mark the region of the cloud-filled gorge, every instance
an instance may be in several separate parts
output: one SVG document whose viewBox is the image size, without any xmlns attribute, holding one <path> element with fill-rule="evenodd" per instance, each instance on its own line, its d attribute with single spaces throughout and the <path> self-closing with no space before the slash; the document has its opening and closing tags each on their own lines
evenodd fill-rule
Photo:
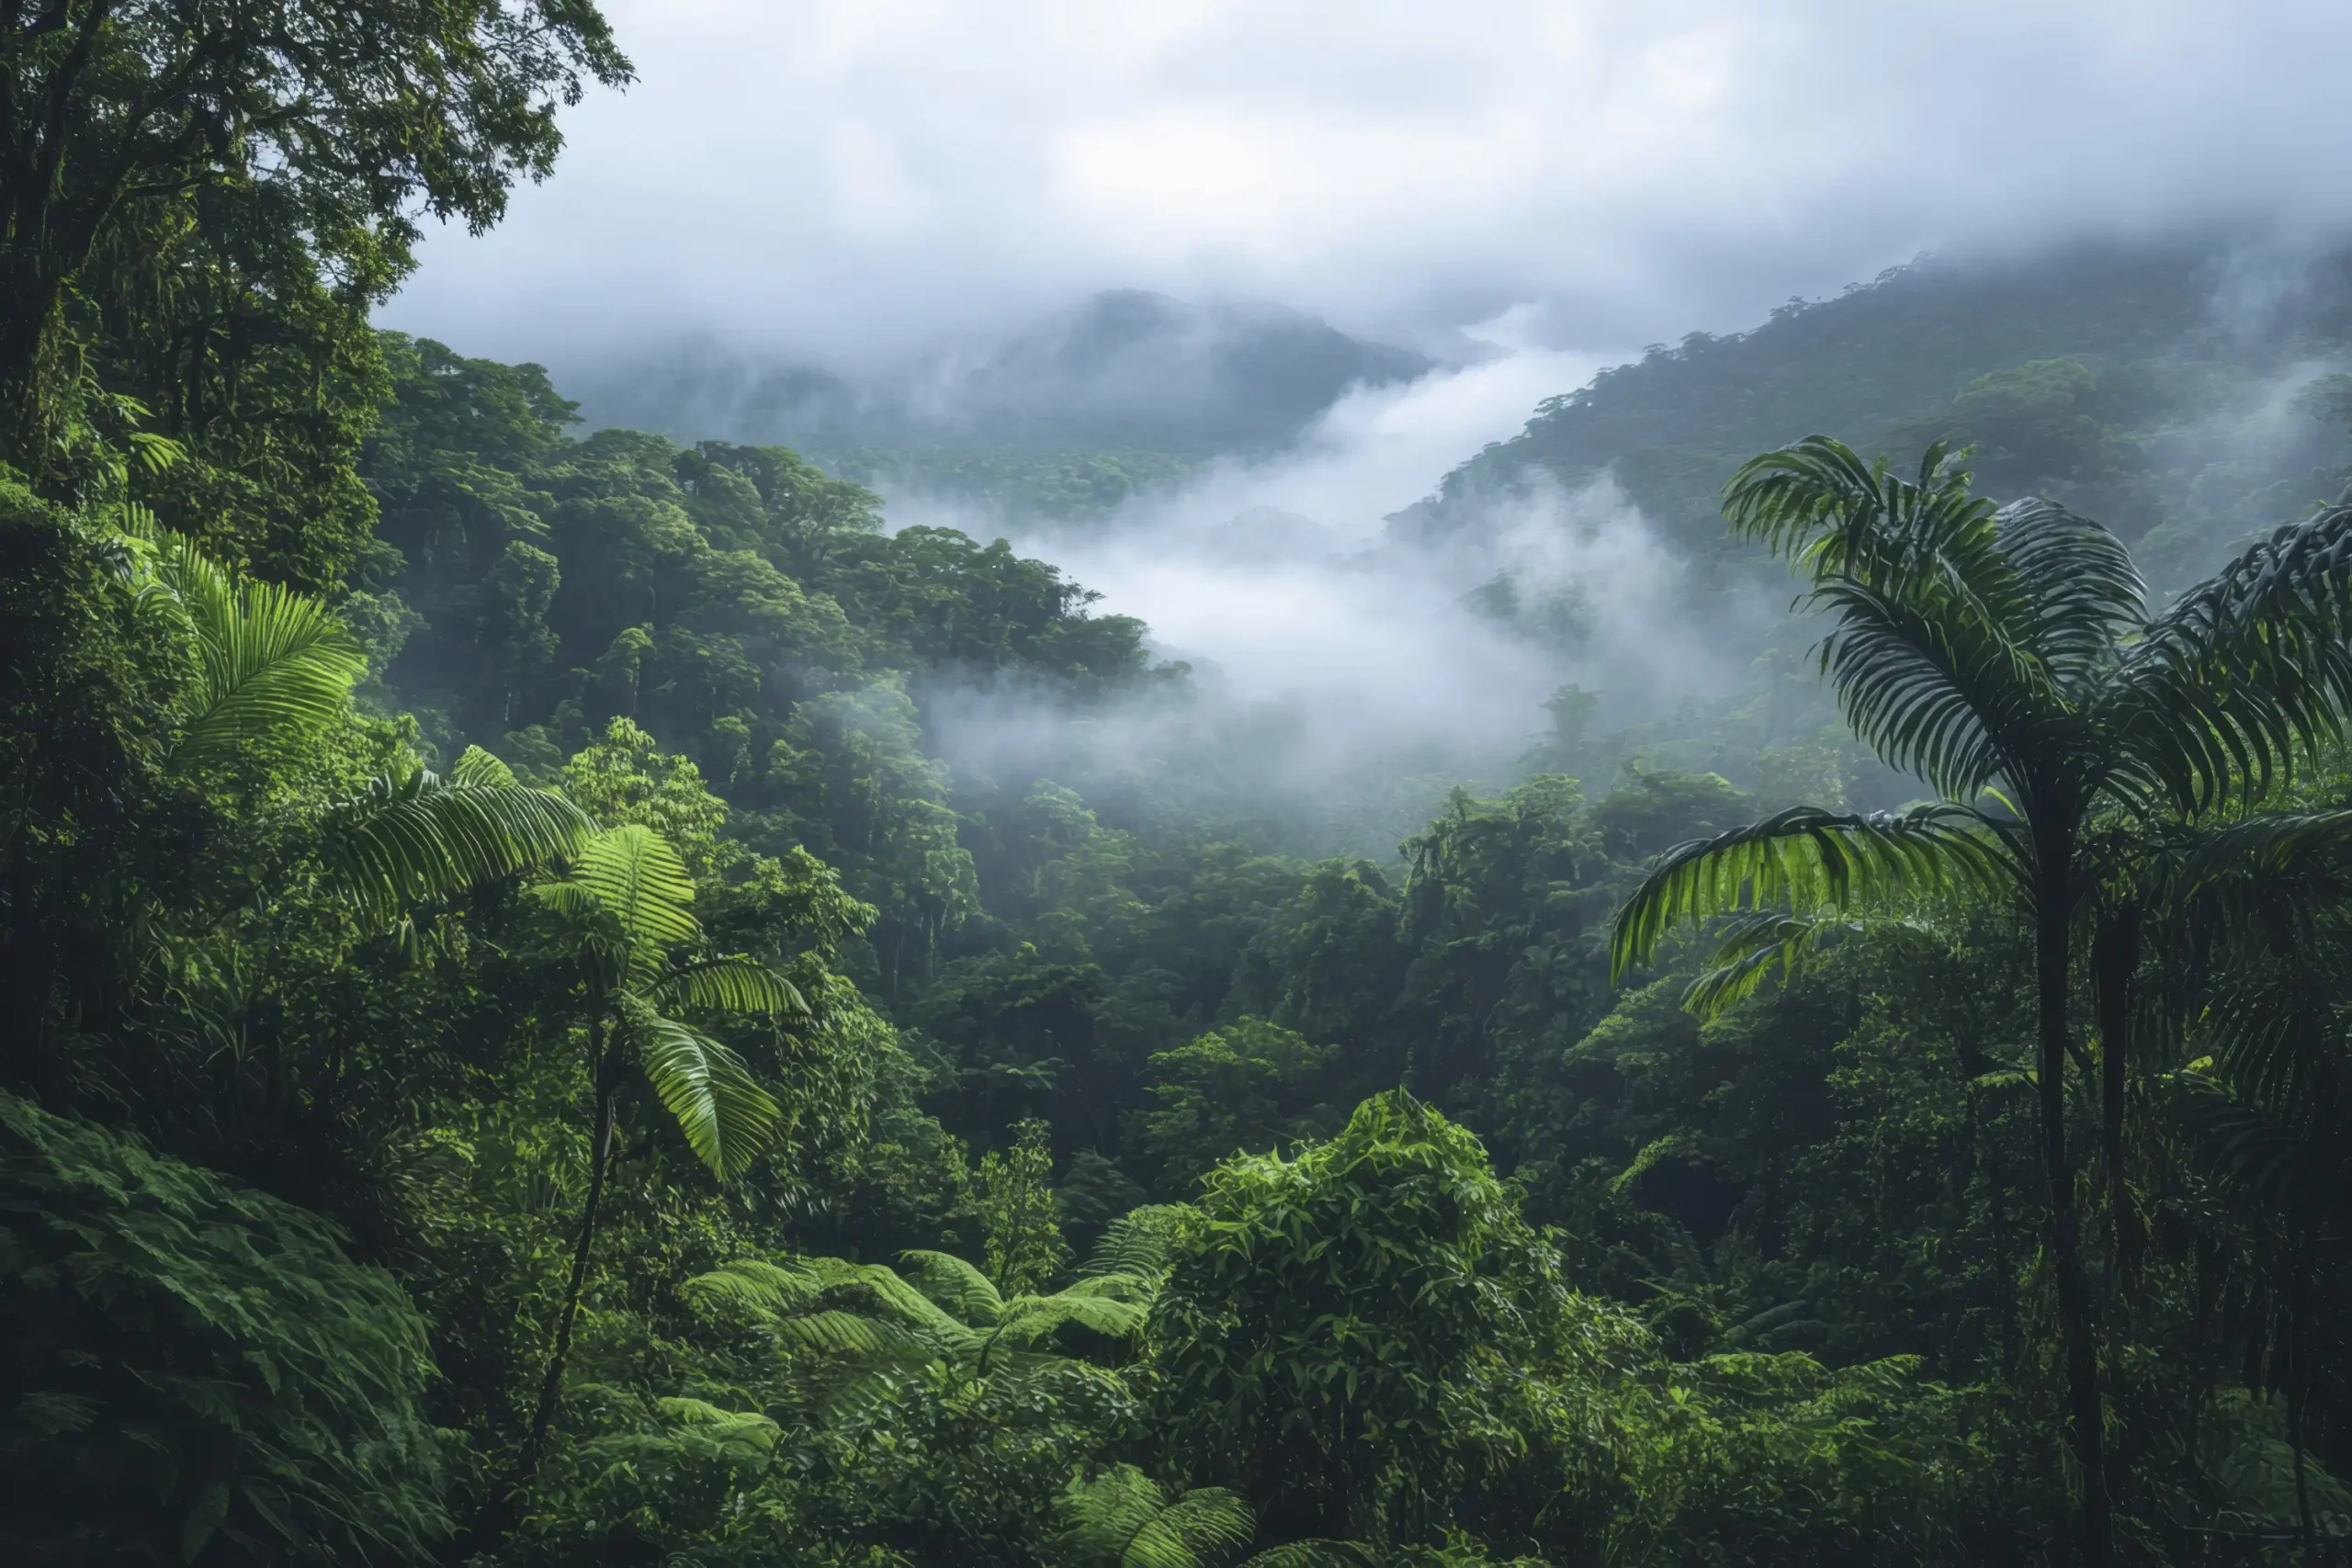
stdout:
<svg viewBox="0 0 2352 1568">
<path fill-rule="evenodd" d="M 1143 491 L 1107 518 L 1050 526 L 883 481 L 892 525 L 953 525 L 1051 561 L 1100 597 L 1092 610 L 1144 620 L 1157 655 L 1192 667 L 1182 686 L 1080 710 L 1033 685 L 938 683 L 924 694 L 937 743 L 957 768 L 1005 782 L 1213 765 L 1245 771 L 1250 785 L 1297 798 L 1362 795 L 1403 774 L 1499 783 L 1551 729 L 1546 703 L 1566 683 L 1603 695 L 1603 713 L 1618 720 L 1733 688 L 1743 675 L 1741 650 L 1773 617 L 1761 594 L 1730 592 L 1694 603 L 1689 568 L 1606 476 L 1567 489 L 1537 472 L 1434 536 L 1399 517 L 1460 455 L 1516 433 L 1534 401 L 1592 368 L 1576 356 L 1516 346 L 1480 365 L 1344 395 L 1294 446 L 1267 457 L 1219 459 L 1177 486 Z"/>
</svg>

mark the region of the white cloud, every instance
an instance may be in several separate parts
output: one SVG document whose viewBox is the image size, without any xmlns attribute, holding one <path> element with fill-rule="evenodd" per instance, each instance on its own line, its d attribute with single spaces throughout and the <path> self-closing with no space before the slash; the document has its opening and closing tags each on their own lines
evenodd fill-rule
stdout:
<svg viewBox="0 0 2352 1568">
<path fill-rule="evenodd" d="M 1749 638 L 1773 622 L 1777 601 L 1693 603 L 1683 566 L 1607 479 L 1571 492 L 1540 485 L 1496 504 L 1456 541 L 1390 538 L 1384 520 L 1424 494 L 1430 476 L 1485 442 L 1512 434 L 1543 389 L 1587 378 L 1589 359 L 1509 343 L 1510 321 L 1486 329 L 1506 350 L 1487 364 L 1344 397 L 1288 452 L 1262 461 L 1222 463 L 1179 491 L 1136 497 L 1112 524 L 1014 536 L 1018 548 L 1053 560 L 1102 597 L 1096 610 L 1143 618 L 1159 654 L 1196 663 L 1206 707 L 1147 699 L 1115 714 L 1073 716 L 1053 694 L 997 687 L 931 693 L 933 728 L 944 754 L 960 765 L 1014 782 L 1037 772 L 1073 781 L 1217 754 L 1199 727 L 1242 732 L 1254 782 L 1274 791 L 1325 796 L 1379 788 L 1400 773 L 1438 768 L 1458 776 L 1498 780 L 1548 726 L 1544 701 L 1567 681 L 1604 693 L 1619 719 L 1740 683 Z M 1501 571 L 1530 603 L 1563 596 L 1577 603 L 1583 636 L 1554 641 L 1476 611 L 1464 598 Z M 901 492 L 888 497 L 893 523 L 956 525 L 984 538 L 1003 531 L 1001 521 L 956 503 Z"/>
<path fill-rule="evenodd" d="M 597 95 L 567 118 L 571 144 L 550 185 L 519 194 L 507 224 L 484 241 L 435 237 L 424 271 L 389 319 L 485 351 L 562 359 L 583 344 L 682 324 L 769 335 L 837 358 L 885 356 L 1111 285 L 1274 298 L 1372 331 L 1444 327 L 1521 300 L 1546 303 L 1560 342 L 1624 342 L 1745 324 L 1790 291 L 1826 292 L 1926 247 L 1965 248 L 2211 220 L 2326 227 L 2343 215 L 2352 123 L 2337 110 L 2352 9 L 2320 0 L 1167 0 L 1117 6 L 1089 0 L 606 0 L 643 80 L 626 95 Z"/>
</svg>

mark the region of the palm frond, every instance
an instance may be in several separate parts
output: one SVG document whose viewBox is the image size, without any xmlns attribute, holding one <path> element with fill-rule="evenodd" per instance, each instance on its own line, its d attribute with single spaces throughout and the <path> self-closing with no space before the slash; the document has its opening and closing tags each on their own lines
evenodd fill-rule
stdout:
<svg viewBox="0 0 2352 1568">
<path fill-rule="evenodd" d="M 1726 929 L 1708 968 L 1690 985 L 1682 999 L 1686 1010 L 1702 1018 L 1713 1018 L 1752 995 L 1777 971 L 1783 979 L 1792 978 L 1819 947 L 1860 928 L 1858 922 L 1798 917 L 1770 909 L 1736 917 Z"/>
<path fill-rule="evenodd" d="M 2030 625 L 2030 597 L 2024 581 L 2004 552 L 1993 502 L 1974 495 L 1960 454 L 1939 440 L 1925 450 L 1914 479 L 1897 478 L 1883 460 L 1867 463 L 1844 443 L 1818 434 L 1748 461 L 1726 486 L 1724 516 L 1733 534 L 1759 539 L 1818 588 L 1837 581 L 1915 603 L 1934 602 L 1957 619 L 2000 629 L 2007 643 L 2021 643 Z"/>
<path fill-rule="evenodd" d="M 689 964 L 669 971 L 646 987 L 644 995 L 657 1005 L 698 1008 L 760 1016 L 807 1016 L 809 1010 L 801 993 L 787 978 L 754 960 L 742 957 L 721 957 Z"/>
<path fill-rule="evenodd" d="M 693 1152 L 722 1180 L 741 1174 L 772 1143 L 782 1120 L 776 1102 L 753 1080 L 739 1057 L 729 1047 L 674 1021 L 642 1009 L 630 1010 L 627 1026 L 638 1047 L 645 1073 L 660 1100 L 674 1118 Z"/>
<path fill-rule="evenodd" d="M 2177 1111 L 2203 1156 L 2207 1174 L 2256 1206 L 2282 1217 L 2304 1218 L 2322 1212 L 2337 1201 L 2343 1165 L 2272 1111 L 2235 1097 L 2221 1083 L 2201 1074 L 2187 1071 L 2172 1075 L 2178 1095 Z"/>
<path fill-rule="evenodd" d="M 587 815 L 559 795 L 503 782 L 476 766 L 465 776 L 443 777 L 422 768 L 373 780 L 366 792 L 330 813 L 324 834 L 324 856 L 335 883 L 374 922 L 388 922 L 402 909 L 577 852 L 594 828 Z"/>
<path fill-rule="evenodd" d="M 1708 840 L 1690 841 L 1672 850 L 1617 913 L 1611 940 L 1612 981 L 1634 964 L 1647 963 L 1667 932 L 1679 923 L 1696 923 L 1724 915 L 1783 910 L 1803 917 L 1926 897 L 1959 886 L 1997 886 L 2010 866 L 2007 849 L 1987 819 L 1967 807 L 1935 804 L 1900 814 L 1840 815 L 1802 806 Z"/>
<path fill-rule="evenodd" d="M 2200 811 L 2231 798 L 2254 798 L 2268 791 L 2276 776 L 2316 747 L 2343 739 L 2352 699 L 2352 506 L 2338 505 L 2278 530 L 2186 594 L 2152 624 L 2143 640 L 2127 650 L 2105 707 L 2122 756 L 2117 784 L 2186 811 Z"/>
<path fill-rule="evenodd" d="M 344 711 L 353 685 L 365 671 L 365 652 L 334 614 L 314 598 L 272 583 L 240 583 L 186 538 L 175 536 L 159 549 L 157 576 L 194 634 L 198 663 L 192 705 L 173 754 L 175 764 L 185 765 L 209 761 L 266 739 L 299 738 L 323 728 Z"/>
<path fill-rule="evenodd" d="M 2122 541 L 2104 525 L 2040 498 L 2028 497 L 2002 508 L 1996 517 L 2001 551 L 2019 578 L 2029 598 L 2032 647 L 2064 688 L 2079 692 L 2093 674 L 2111 660 L 2119 639 L 2139 629 L 2146 619 L 2145 584 Z"/>
<path fill-rule="evenodd" d="M 1834 613 L 1837 623 L 1820 644 L 1820 660 L 1841 712 L 1860 738 L 1893 767 L 1923 777 L 1949 797 L 1971 800 L 1996 778 L 2013 773 L 2034 731 L 2061 716 L 2064 708 L 2048 671 L 2035 651 L 2003 626 L 1958 613 L 1934 597 L 1885 590 L 1849 580 L 1833 580 L 1807 597 L 1809 605 Z"/>
<path fill-rule="evenodd" d="M 2191 1027 L 2199 1043 L 2238 1091 L 2264 1103 L 2290 1104 L 2308 1094 L 2340 1050 L 2336 989 L 2325 967 L 2316 967 L 2299 955 L 2267 959 L 2240 957 L 2220 966 L 2208 982 Z"/>
<path fill-rule="evenodd" d="M 2177 828 L 2144 877 L 2164 917 L 2169 950 L 2188 956 L 2199 972 L 2216 963 L 2259 964 L 2267 959 L 2301 957 L 2327 966 L 2320 952 L 2324 918 L 2352 900 L 2352 808 L 2315 812 L 2262 814 L 2211 830 Z"/>
<path fill-rule="evenodd" d="M 594 891 L 575 882 L 564 881 L 538 885 L 529 889 L 530 896 L 546 906 L 568 924 L 583 931 L 600 931 L 616 944 L 621 941 L 620 929 Z"/>
<path fill-rule="evenodd" d="M 463 786 L 481 787 L 500 787 L 514 785 L 518 782 L 511 767 L 495 755 L 476 745 L 469 745 L 460 754 L 447 775 L 453 784 Z"/>
<path fill-rule="evenodd" d="M 581 849 L 568 880 L 590 892 L 616 923 L 631 950 L 633 969 L 648 971 L 660 951 L 695 941 L 700 929 L 691 910 L 695 889 L 683 860 L 666 840 L 642 824 L 628 824 L 598 833 Z"/>
</svg>

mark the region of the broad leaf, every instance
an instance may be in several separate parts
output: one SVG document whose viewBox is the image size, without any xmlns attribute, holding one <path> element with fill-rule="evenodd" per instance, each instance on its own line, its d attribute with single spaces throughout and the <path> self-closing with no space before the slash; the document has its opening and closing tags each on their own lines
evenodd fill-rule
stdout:
<svg viewBox="0 0 2352 1568">
<path fill-rule="evenodd" d="M 782 1118 L 775 1101 L 753 1080 L 739 1057 L 725 1045 L 678 1022 L 645 1010 L 636 1010 L 627 1025 L 639 1052 L 643 1068 L 659 1099 L 675 1119 L 691 1149 L 716 1176 L 725 1180 L 740 1174 L 773 1142 Z"/>
</svg>

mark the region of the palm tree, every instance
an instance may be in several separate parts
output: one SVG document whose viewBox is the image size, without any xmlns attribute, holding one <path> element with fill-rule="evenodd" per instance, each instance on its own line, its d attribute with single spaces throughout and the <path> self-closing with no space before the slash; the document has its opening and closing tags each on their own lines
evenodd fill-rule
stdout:
<svg viewBox="0 0 2352 1568">
<path fill-rule="evenodd" d="M 595 1237 L 615 1136 L 618 1097 L 633 1077 L 641 1077 L 674 1121 L 692 1152 L 721 1181 L 741 1174 L 772 1142 L 782 1121 L 780 1109 L 732 1049 L 673 1015 L 680 1009 L 771 1018 L 808 1016 L 808 1004 L 789 980 L 752 958 L 699 953 L 704 938 L 691 908 L 695 887 L 676 849 L 647 826 L 630 824 L 602 831 L 582 845 L 563 878 L 534 887 L 533 894 L 556 918 L 580 963 L 589 996 L 589 1078 L 592 1095 L 589 1181 L 564 1296 L 532 1423 L 505 1495 L 493 1506 L 502 1510 L 534 1473 L 558 1410 L 562 1375 Z"/>
<path fill-rule="evenodd" d="M 2352 962 L 2352 808 L 2256 818 L 2208 833 L 2185 832 L 2143 883 L 2162 961 L 2136 1021 L 2173 1059 L 2171 1108 L 2206 1201 L 2197 1205 L 2223 1259 L 2252 1240 L 2238 1263 L 2251 1286 L 2245 1316 L 2249 1342 L 2272 1339 L 2268 1381 L 2285 1390 L 2284 1445 L 2304 1553 L 2318 1551 L 2315 1497 L 2324 1487 L 2332 1513 L 2342 1514 L 2345 1492 L 2332 1477 L 2314 1475 L 2306 1450 L 2306 1411 L 2320 1347 L 2313 1330 L 2317 1292 L 2327 1283 L 2341 1291 L 2352 1236 L 2352 1152 L 2338 1135 L 2352 1107 L 2352 1061 L 2343 1023 Z"/>
<path fill-rule="evenodd" d="M 2103 1568 L 2113 1553 L 2095 1314 L 2080 1245 L 2075 1157 L 2067 1142 L 2065 1070 L 2075 1054 L 2070 984 L 2082 926 L 2096 919 L 2101 878 L 2096 826 L 2195 818 L 2256 798 L 2312 746 L 2342 737 L 2352 691 L 2352 506 L 2337 505 L 2274 533 L 2153 618 L 2128 550 L 2105 527 L 2039 499 L 2000 508 L 1973 494 L 1955 455 L 1938 443 L 1908 480 L 1826 437 L 1815 436 L 1747 462 L 1726 489 L 1725 518 L 1734 534 L 1763 541 L 1809 584 L 1800 603 L 1834 617 L 1818 657 L 1848 723 L 1886 762 L 1928 783 L 1942 799 L 1901 814 L 1857 815 L 1804 807 L 1670 851 L 1616 917 L 1612 970 L 1646 963 L 1673 925 L 1736 914 L 1734 962 L 1749 973 L 1792 959 L 1817 932 L 1816 917 L 1962 890 L 2007 898 L 2034 945 L 2036 1044 L 2048 1241 L 2064 1340 L 2071 1456 L 2079 1475 L 2082 1557 Z"/>
</svg>

